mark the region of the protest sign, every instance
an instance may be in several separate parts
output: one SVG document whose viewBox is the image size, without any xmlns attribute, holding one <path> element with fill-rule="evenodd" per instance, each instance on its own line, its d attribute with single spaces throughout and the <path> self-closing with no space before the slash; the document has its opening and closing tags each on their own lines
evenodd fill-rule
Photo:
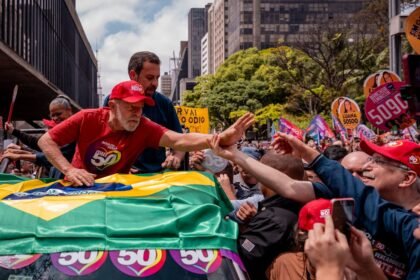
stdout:
<svg viewBox="0 0 420 280">
<path fill-rule="evenodd" d="M 341 123 L 344 127 L 345 128 L 350 130 L 355 129 L 360 122 L 361 118 L 361 114 L 360 109 L 357 103 L 353 100 L 349 98 L 345 98 L 345 99 L 340 105 L 338 109 L 338 117 Z"/>
<path fill-rule="evenodd" d="M 188 128 L 190 132 L 205 133 L 205 134 L 209 133 L 210 128 L 209 121 L 209 116 L 207 108 L 195 108 L 183 106 L 175 106 L 177 115 L 180 122 L 182 124 L 187 128 Z"/>
<path fill-rule="evenodd" d="M 406 37 L 411 46 L 415 51 L 418 54 L 420 54 L 420 7 L 417 7 L 407 18 L 405 24 L 405 31 Z"/>
<path fill-rule="evenodd" d="M 392 82 L 380 86 L 372 92 L 366 100 L 365 105 L 365 111 L 367 119 L 376 127 L 382 130 L 386 131 L 398 129 L 403 129 L 412 125 L 415 121 L 408 112 L 408 103 L 401 98 L 400 87 L 406 84 L 403 82 Z"/>
</svg>

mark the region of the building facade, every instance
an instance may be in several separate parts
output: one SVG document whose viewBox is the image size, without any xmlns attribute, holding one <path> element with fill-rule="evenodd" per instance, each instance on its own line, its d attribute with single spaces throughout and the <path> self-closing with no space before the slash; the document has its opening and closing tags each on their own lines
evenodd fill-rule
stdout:
<svg viewBox="0 0 420 280">
<path fill-rule="evenodd" d="M 12 91 L 15 85 L 19 86 L 16 104 L 13 117 L 14 120 L 37 120 L 48 117 L 48 103 L 56 96 L 60 94 L 66 95 L 72 99 L 73 106 L 77 108 L 94 107 L 98 106 L 97 85 L 97 64 L 95 56 L 83 30 L 75 9 L 75 0 L 52 0 L 28 1 L 2 0 L 0 4 L 0 92 L 8 94 L 0 94 L 0 115 L 5 116 L 10 103 Z M 37 109 L 33 110 L 33 104 L 37 104 Z"/>
<path fill-rule="evenodd" d="M 239 50 L 255 47 L 259 49 L 263 49 L 277 46 L 281 43 L 285 43 L 292 44 L 300 40 L 302 35 L 309 34 L 317 24 L 328 24 L 338 21 L 349 22 L 354 15 L 362 9 L 367 0 L 328 0 L 324 1 L 308 0 L 229 0 L 228 10 L 228 56 Z"/>
<path fill-rule="evenodd" d="M 214 16 L 213 14 L 214 22 L 212 27 L 213 29 L 213 47 L 212 45 L 213 51 L 213 64 L 214 70 L 212 73 L 224 62 L 228 55 L 227 51 L 228 41 L 228 34 L 227 30 L 228 22 L 228 0 L 215 0 L 213 6 L 214 4 Z"/>
<path fill-rule="evenodd" d="M 209 37 L 207 32 L 203 37 L 201 41 L 201 75 L 204 75 L 209 74 L 209 48 L 208 41 Z"/>
<path fill-rule="evenodd" d="M 188 50 L 189 48 L 188 57 L 188 78 L 194 78 L 201 75 L 201 40 L 203 36 L 207 33 L 207 25 L 208 27 L 207 18 L 207 8 L 193 8 L 189 10 L 188 19 Z"/>
<path fill-rule="evenodd" d="M 168 72 L 164 72 L 164 75 L 161 76 L 161 83 L 160 81 L 161 89 L 161 93 L 168 97 L 169 98 L 171 94 L 171 88 L 172 80 L 171 75 L 168 74 Z"/>
</svg>

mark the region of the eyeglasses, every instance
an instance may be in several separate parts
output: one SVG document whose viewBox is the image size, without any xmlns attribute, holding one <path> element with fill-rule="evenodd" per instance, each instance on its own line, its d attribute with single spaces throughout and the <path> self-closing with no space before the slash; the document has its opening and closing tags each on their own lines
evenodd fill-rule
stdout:
<svg viewBox="0 0 420 280">
<path fill-rule="evenodd" d="M 349 172 L 353 174 L 357 174 L 358 176 L 363 177 L 364 170 L 358 170 L 352 169 L 348 169 Z"/>
<path fill-rule="evenodd" d="M 389 161 L 383 158 L 373 156 L 368 158 L 368 162 L 372 162 L 373 164 L 380 165 L 386 165 L 401 169 L 407 171 L 411 171 L 411 169 L 405 165 L 394 162 Z"/>
</svg>

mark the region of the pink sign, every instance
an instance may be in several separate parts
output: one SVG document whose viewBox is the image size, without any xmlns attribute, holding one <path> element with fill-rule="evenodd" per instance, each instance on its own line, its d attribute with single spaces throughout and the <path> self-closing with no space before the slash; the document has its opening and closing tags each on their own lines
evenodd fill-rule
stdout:
<svg viewBox="0 0 420 280">
<path fill-rule="evenodd" d="M 120 271 L 127 275 L 134 277 L 145 277 L 150 276 L 160 271 L 165 262 L 166 258 L 166 251 L 157 249 L 147 249 L 143 250 L 130 250 L 110 251 L 110 257 L 112 262 L 118 269 Z"/>
<path fill-rule="evenodd" d="M 85 252 L 69 252 L 55 253 L 51 254 L 51 259 L 53 264 L 55 268 L 66 275 L 71 276 L 81 276 L 90 274 L 98 270 L 106 260 L 108 253 L 107 251 L 87 251 Z"/>
<path fill-rule="evenodd" d="M 214 272 L 218 269 L 222 262 L 222 256 L 218 250 L 170 250 L 170 254 L 177 264 L 186 270 L 196 274 L 206 274 Z"/>
<path fill-rule="evenodd" d="M 35 254 L 33 255 L 12 255 L 0 256 L 0 267 L 2 267 L 8 269 L 19 269 L 27 266 L 33 263 L 40 258 L 42 254 Z"/>
<path fill-rule="evenodd" d="M 382 130 L 387 131 L 394 129 L 403 129 L 412 125 L 416 121 L 407 113 L 408 103 L 404 100 L 401 99 L 400 87 L 406 84 L 403 82 L 393 82 L 391 83 L 384 84 L 376 88 L 367 98 L 365 104 L 365 111 L 367 119 L 376 127 Z"/>
</svg>

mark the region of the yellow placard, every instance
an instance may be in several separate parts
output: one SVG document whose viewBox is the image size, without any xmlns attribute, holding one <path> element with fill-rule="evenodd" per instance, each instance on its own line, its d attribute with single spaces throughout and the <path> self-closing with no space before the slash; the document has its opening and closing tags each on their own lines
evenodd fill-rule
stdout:
<svg viewBox="0 0 420 280">
<path fill-rule="evenodd" d="M 418 7 L 407 17 L 405 25 L 405 31 L 406 37 L 408 41 L 414 50 L 417 54 L 420 54 L 420 7 Z"/>
<path fill-rule="evenodd" d="M 358 125 L 360 122 L 361 118 L 361 114 L 360 109 L 357 103 L 353 100 L 349 98 L 345 98 L 345 99 L 340 105 L 338 109 L 338 113 L 339 119 L 343 126 L 347 129 L 355 129 Z"/>
<path fill-rule="evenodd" d="M 210 127 L 209 123 L 209 119 L 208 108 L 195 108 L 183 106 L 175 106 L 178 118 L 181 124 L 182 124 L 189 129 L 189 132 L 205 133 L 205 134 L 209 133 Z"/>
</svg>

